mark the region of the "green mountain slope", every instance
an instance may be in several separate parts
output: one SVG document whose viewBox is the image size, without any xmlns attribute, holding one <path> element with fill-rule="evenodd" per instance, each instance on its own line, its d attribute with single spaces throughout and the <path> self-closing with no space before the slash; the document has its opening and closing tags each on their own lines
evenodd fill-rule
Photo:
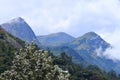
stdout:
<svg viewBox="0 0 120 80">
<path fill-rule="evenodd" d="M 88 64 L 96 65 L 102 69 L 106 70 L 107 71 L 113 70 L 112 69 L 116 71 L 116 72 L 120 72 L 116 70 L 115 69 L 115 67 L 117 63 L 116 63 L 113 61 L 109 59 L 108 59 L 104 56 L 101 55 L 105 53 L 103 52 L 108 48 L 110 47 L 110 44 L 103 40 L 100 36 L 93 32 L 89 32 L 87 33 L 82 36 L 77 38 L 73 41 L 68 44 L 67 46 L 73 49 L 87 62 L 88 62 Z"/>
<path fill-rule="evenodd" d="M 11 63 L 14 55 L 14 52 L 19 48 L 23 47 L 24 43 L 24 42 L 19 39 L 14 37 L 6 32 L 5 30 L 0 27 L 0 73 L 10 68 Z"/>
<path fill-rule="evenodd" d="M 109 71 L 113 69 L 114 70 L 119 73 L 120 70 L 118 70 L 120 67 L 119 68 L 118 66 L 116 70 L 117 62 L 116 64 L 115 62 L 111 60 L 106 58 L 107 57 L 101 56 L 98 55 L 98 51 L 96 50 L 99 50 L 101 55 L 103 54 L 106 49 L 110 47 L 110 44 L 103 40 L 100 36 L 93 32 L 89 32 L 85 34 L 84 35 L 77 38 L 68 43 L 60 45 L 54 46 L 55 47 L 51 46 L 48 46 L 48 49 L 52 51 L 54 53 L 52 54 L 59 55 L 60 55 L 60 53 L 64 52 L 68 55 L 73 57 L 73 60 L 72 61 L 76 63 L 81 63 L 81 59 L 82 61 L 85 65 L 91 65 L 89 64 L 96 65 L 102 69 L 107 70 L 105 71 Z M 47 44 L 49 45 L 49 43 Z M 62 37 L 61 38 L 62 40 Z"/>
</svg>

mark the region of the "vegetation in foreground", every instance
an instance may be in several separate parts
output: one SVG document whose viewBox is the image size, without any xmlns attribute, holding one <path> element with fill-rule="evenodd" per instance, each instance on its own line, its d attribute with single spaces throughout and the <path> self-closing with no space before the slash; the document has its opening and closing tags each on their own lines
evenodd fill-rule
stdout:
<svg viewBox="0 0 120 80">
<path fill-rule="evenodd" d="M 44 50 L 40 49 L 41 50 L 37 50 L 37 47 L 34 45 L 29 45 L 25 46 L 25 48 L 21 49 L 16 53 L 15 52 L 15 57 L 12 63 L 14 64 L 11 66 L 11 70 L 8 70 L 1 74 L 1 79 L 6 80 L 69 80 L 69 73 L 66 71 L 64 71 L 56 65 L 53 65 L 52 60 L 52 59 L 49 55 L 48 57 L 48 52 Z"/>
<path fill-rule="evenodd" d="M 2 73 L 7 70 L 11 68 L 10 67 L 12 63 L 14 55 L 14 54 L 18 48 L 22 48 L 24 46 L 24 42 L 17 38 L 16 38 L 8 33 L 3 29 L 2 29 L 0 25 L 0 73 Z"/>
<path fill-rule="evenodd" d="M 63 52 L 59 57 L 54 56 L 52 53 L 49 54 L 53 56 L 51 57 L 55 60 L 54 61 L 53 60 L 54 64 L 59 65 L 59 67 L 60 67 L 64 70 L 68 70 L 71 76 L 70 75 L 70 80 L 120 80 L 120 76 L 116 74 L 116 72 L 112 70 L 110 72 L 106 72 L 103 70 L 102 70 L 96 66 L 94 65 L 90 65 L 85 67 L 84 65 L 80 64 L 76 64 L 72 62 L 72 57 L 68 56 Z"/>
<path fill-rule="evenodd" d="M 120 80 L 120 76 L 115 73 L 115 71 L 106 72 L 102 70 L 96 66 L 92 65 L 86 66 L 86 67 L 81 64 L 76 64 L 72 62 L 72 57 L 68 56 L 63 52 L 60 56 L 54 56 L 53 54 L 42 49 L 38 49 L 35 45 L 27 45 L 22 49 L 21 49 L 16 53 L 13 55 L 12 55 L 12 59 L 13 57 L 14 55 L 14 58 L 12 63 L 14 64 L 11 66 L 12 65 L 5 65 L 10 68 L 11 67 L 12 68 L 6 71 L 6 69 L 2 68 L 5 72 L 1 74 L 1 79 L 4 80 Z M 6 57 L 10 58 L 11 56 L 5 55 L 3 56 Z M 10 64 L 11 64 L 11 61 L 8 62 Z M 5 63 L 7 63 L 7 62 L 6 60 Z M 6 53 L 8 53 L 7 51 Z M 2 66 L 1 64 L 0 66 Z"/>
</svg>

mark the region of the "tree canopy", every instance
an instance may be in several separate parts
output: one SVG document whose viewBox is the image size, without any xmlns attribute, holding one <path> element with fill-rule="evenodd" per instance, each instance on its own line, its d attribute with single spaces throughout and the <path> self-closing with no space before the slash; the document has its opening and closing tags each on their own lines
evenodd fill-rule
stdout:
<svg viewBox="0 0 120 80">
<path fill-rule="evenodd" d="M 19 51 L 15 53 L 15 57 L 12 63 L 13 65 L 11 66 L 11 70 L 8 70 L 1 74 L 1 79 L 10 80 L 69 80 L 69 76 L 70 76 L 68 72 L 69 71 L 64 71 L 56 65 L 53 65 L 53 61 L 51 57 L 49 56 L 48 55 L 48 51 L 46 51 L 42 49 L 37 49 L 37 47 L 33 44 L 29 45 L 27 45 L 23 48 L 19 50 Z"/>
</svg>

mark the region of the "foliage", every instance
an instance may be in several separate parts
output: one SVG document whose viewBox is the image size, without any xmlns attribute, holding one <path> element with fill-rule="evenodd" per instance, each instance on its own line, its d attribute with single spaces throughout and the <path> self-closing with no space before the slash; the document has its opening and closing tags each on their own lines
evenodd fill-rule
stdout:
<svg viewBox="0 0 120 80">
<path fill-rule="evenodd" d="M 7 42 L 4 41 L 3 43 L 3 40 L 0 40 L 0 73 L 4 72 L 5 70 L 10 69 L 11 63 L 13 59 L 14 53 L 16 49 L 11 45 Z"/>
<path fill-rule="evenodd" d="M 44 50 L 40 49 L 40 50 L 37 49 L 35 45 L 31 44 L 33 45 L 26 45 L 25 48 L 21 49 L 16 53 L 15 52 L 15 57 L 12 63 L 13 63 L 12 68 L 11 66 L 11 70 L 8 70 L 1 74 L 1 79 L 10 80 L 68 80 L 69 76 L 68 72 L 66 71 L 64 71 L 56 65 L 53 65 L 52 62 L 52 58 L 49 56 L 48 58 L 48 52 Z"/>
<path fill-rule="evenodd" d="M 94 65 L 90 65 L 85 67 L 84 65 L 80 64 L 76 64 L 72 62 L 72 58 L 68 56 L 64 53 L 61 53 L 61 56 L 57 57 L 53 55 L 52 54 L 51 52 L 50 54 L 54 59 L 53 63 L 60 66 L 58 67 L 60 67 L 65 70 L 68 70 L 71 76 L 70 75 L 70 80 L 120 80 L 120 77 L 116 75 L 115 71 L 111 70 L 113 71 L 107 72 L 106 72 L 102 70 L 96 66 Z"/>
<path fill-rule="evenodd" d="M 16 50 L 24 45 L 24 42 L 17 38 L 16 38 L 8 33 L 0 27 L 0 73 L 1 73 L 9 69 L 10 69 L 11 64 L 14 56 L 14 53 Z"/>
</svg>

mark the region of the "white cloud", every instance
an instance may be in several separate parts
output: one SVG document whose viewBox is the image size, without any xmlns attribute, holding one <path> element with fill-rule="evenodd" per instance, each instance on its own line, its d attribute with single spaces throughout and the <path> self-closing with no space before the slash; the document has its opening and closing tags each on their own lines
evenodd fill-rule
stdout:
<svg viewBox="0 0 120 80">
<path fill-rule="evenodd" d="M 113 32 L 109 33 L 111 32 L 101 32 L 100 34 L 103 38 L 104 39 L 111 44 L 112 48 L 107 49 L 105 53 L 103 53 L 104 56 L 110 59 L 113 59 L 115 61 L 120 60 L 120 36 L 119 38 L 120 32 L 120 28 L 115 29 Z"/>
<path fill-rule="evenodd" d="M 49 33 L 63 31 L 71 34 L 75 36 L 79 36 L 84 33 L 90 31 L 98 31 L 102 30 L 110 32 L 116 28 L 113 26 L 117 26 L 117 28 L 120 24 L 119 22 L 120 20 L 120 4 L 119 0 L 73 0 L 50 0 L 27 0 L 21 1 L 15 0 L 9 1 L 11 0 L 0 0 L 0 6 L 1 4 L 0 10 L 1 14 L 0 19 L 0 23 L 2 23 L 11 19 L 15 17 L 19 17 L 20 16 L 24 18 L 30 25 L 31 27 L 37 35 L 47 34 Z"/>
<path fill-rule="evenodd" d="M 94 55 L 99 57 L 103 57 L 103 55 L 104 57 L 103 52 L 101 47 L 99 48 L 94 51 Z"/>
</svg>

